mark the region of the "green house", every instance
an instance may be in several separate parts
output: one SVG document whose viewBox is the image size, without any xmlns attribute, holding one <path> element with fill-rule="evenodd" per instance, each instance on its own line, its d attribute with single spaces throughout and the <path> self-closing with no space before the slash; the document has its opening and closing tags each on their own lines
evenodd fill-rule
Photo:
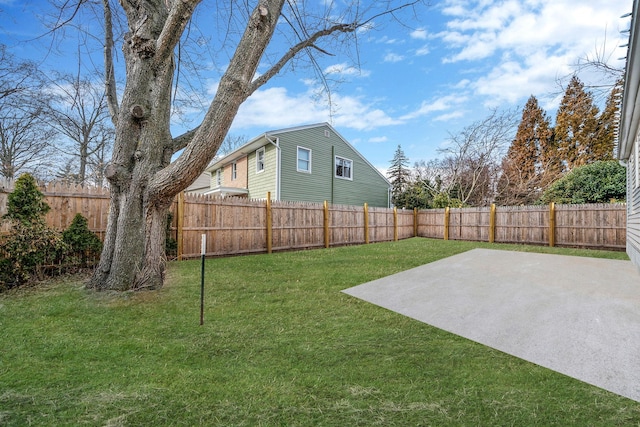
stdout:
<svg viewBox="0 0 640 427">
<path fill-rule="evenodd" d="M 207 169 L 211 176 L 211 189 L 206 193 L 227 196 L 244 196 L 254 199 L 264 199 L 270 192 L 272 200 L 310 202 L 349 205 L 367 205 L 378 207 L 390 207 L 390 182 L 328 123 L 316 124 L 267 132 L 251 140 L 239 148 L 212 163 Z"/>
</svg>

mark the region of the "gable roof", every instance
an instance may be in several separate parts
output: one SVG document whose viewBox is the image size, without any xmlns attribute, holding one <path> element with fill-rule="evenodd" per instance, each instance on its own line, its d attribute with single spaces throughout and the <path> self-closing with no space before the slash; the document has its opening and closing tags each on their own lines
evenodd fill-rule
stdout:
<svg viewBox="0 0 640 427">
<path fill-rule="evenodd" d="M 273 143 L 275 146 L 275 137 L 282 134 L 315 128 L 326 127 L 338 137 L 344 143 L 356 153 L 368 166 L 374 170 L 390 185 L 389 180 L 375 167 L 351 144 L 327 122 L 304 125 L 276 130 L 268 131 L 252 139 L 245 144 L 228 154 L 212 162 L 207 169 L 207 171 L 212 171 L 232 162 L 239 158 L 249 154 L 268 143 Z"/>
</svg>

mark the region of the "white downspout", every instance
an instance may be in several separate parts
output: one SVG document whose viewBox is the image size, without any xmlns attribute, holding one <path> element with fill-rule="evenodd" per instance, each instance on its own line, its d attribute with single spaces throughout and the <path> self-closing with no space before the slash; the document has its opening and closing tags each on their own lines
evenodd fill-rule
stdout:
<svg viewBox="0 0 640 427">
<path fill-rule="evenodd" d="M 280 196 L 281 166 L 281 150 L 279 144 L 279 137 L 276 137 L 274 141 L 270 139 L 268 134 L 265 133 L 265 138 L 272 144 L 276 147 L 276 171 L 275 194 L 275 200 L 278 201 L 280 200 Z"/>
</svg>

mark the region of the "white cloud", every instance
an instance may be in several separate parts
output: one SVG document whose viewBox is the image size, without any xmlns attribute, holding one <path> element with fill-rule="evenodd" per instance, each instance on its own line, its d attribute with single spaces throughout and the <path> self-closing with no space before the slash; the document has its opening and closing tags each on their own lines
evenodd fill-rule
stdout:
<svg viewBox="0 0 640 427">
<path fill-rule="evenodd" d="M 416 50 L 416 55 L 418 56 L 422 56 L 426 55 L 430 53 L 430 50 L 428 45 L 424 45 L 424 46 Z"/>
<path fill-rule="evenodd" d="M 341 64 L 336 64 L 326 67 L 324 71 L 327 74 L 337 74 L 346 76 L 350 76 L 367 77 L 371 75 L 371 71 L 357 68 L 346 63 L 339 63 Z"/>
<path fill-rule="evenodd" d="M 399 40 L 394 38 L 389 38 L 388 36 L 384 36 L 377 40 L 378 43 L 387 44 L 395 44 L 399 43 Z"/>
<path fill-rule="evenodd" d="M 388 141 L 388 137 L 384 136 L 379 136 L 381 137 L 373 137 L 368 140 L 368 142 L 373 143 L 381 143 L 386 142 Z"/>
<path fill-rule="evenodd" d="M 621 24 L 619 17 L 629 7 L 624 0 L 595 0 L 577 3 L 573 0 L 542 0 L 532 1 L 510 0 L 499 2 L 489 2 L 482 0 L 465 1 L 466 7 L 462 8 L 459 0 L 449 0 L 442 12 L 453 18 L 447 23 L 447 30 L 436 36 L 458 51 L 447 58 L 447 61 L 479 60 L 490 56 L 499 51 L 509 50 L 523 57 L 538 51 L 566 50 L 576 56 L 593 50 L 595 40 L 604 40 L 606 30 L 615 44 Z M 615 5 L 619 4 L 618 15 Z"/>
<path fill-rule="evenodd" d="M 420 117 L 426 116 L 432 113 L 446 111 L 456 108 L 468 100 L 467 96 L 456 94 L 448 95 L 428 101 L 423 101 L 418 109 L 405 115 L 400 118 L 402 120 L 409 120 Z"/>
<path fill-rule="evenodd" d="M 410 37 L 414 39 L 422 40 L 426 40 L 427 38 L 427 31 L 424 29 L 420 28 L 415 30 L 410 33 Z"/>
<path fill-rule="evenodd" d="M 468 71 L 470 63 L 481 65 L 471 72 L 475 77 L 466 81 L 464 87 L 485 98 L 484 105 L 496 106 L 502 103 L 517 103 L 533 94 L 548 105 L 554 105 L 556 96 L 552 93 L 558 91 L 557 80 L 575 72 L 579 61 L 587 57 L 595 58 L 597 50 L 602 50 L 604 45 L 612 66 L 621 68 L 625 65 L 616 59 L 624 55 L 623 50 L 615 51 L 621 42 L 619 31 L 627 27 L 628 22 L 619 18 L 631 8 L 627 0 L 591 0 L 587 2 L 576 2 L 572 0 L 505 0 L 500 2 L 485 0 L 446 0 L 440 11 L 450 17 L 446 30 L 428 37 L 442 41 L 450 53 L 442 59 L 445 64 L 463 63 Z"/>
<path fill-rule="evenodd" d="M 570 59 L 566 56 L 548 56 L 538 53 L 523 61 L 512 61 L 506 60 L 497 65 L 487 74 L 474 81 L 471 85 L 476 93 L 490 98 L 488 106 L 496 106 L 501 102 L 517 103 L 519 99 L 527 98 L 532 94 L 538 97 L 545 97 L 551 92 L 559 89 L 555 85 L 554 77 L 569 75 L 573 71 L 569 65 Z"/>
<path fill-rule="evenodd" d="M 399 62 L 403 60 L 404 58 L 404 56 L 394 53 L 387 53 L 384 58 L 384 62 Z"/>
<path fill-rule="evenodd" d="M 241 106 L 233 124 L 233 131 L 256 127 L 264 129 L 284 128 L 307 123 L 323 122 L 327 121 L 338 127 L 359 130 L 369 130 L 381 127 L 400 124 L 400 120 L 392 118 L 385 112 L 360 98 L 333 93 L 331 107 L 323 101 L 314 101 L 315 97 L 312 89 L 301 93 L 293 94 L 283 87 L 275 87 L 257 91 Z"/>
<path fill-rule="evenodd" d="M 449 121 L 451 120 L 460 118 L 464 116 L 464 112 L 462 110 L 458 110 L 453 112 L 440 115 L 435 117 L 433 120 L 442 122 L 443 121 Z"/>
</svg>

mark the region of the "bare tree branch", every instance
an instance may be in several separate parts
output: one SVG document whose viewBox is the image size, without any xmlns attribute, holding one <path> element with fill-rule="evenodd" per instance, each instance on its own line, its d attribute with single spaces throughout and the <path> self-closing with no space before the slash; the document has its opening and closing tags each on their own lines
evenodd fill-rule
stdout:
<svg viewBox="0 0 640 427">
<path fill-rule="evenodd" d="M 104 47 L 105 81 L 105 91 L 107 99 L 107 103 L 113 124 L 117 126 L 119 110 L 113 58 L 114 54 L 113 51 L 114 45 L 113 22 L 111 7 L 109 1 L 111 0 L 103 0 L 105 34 Z"/>
</svg>

